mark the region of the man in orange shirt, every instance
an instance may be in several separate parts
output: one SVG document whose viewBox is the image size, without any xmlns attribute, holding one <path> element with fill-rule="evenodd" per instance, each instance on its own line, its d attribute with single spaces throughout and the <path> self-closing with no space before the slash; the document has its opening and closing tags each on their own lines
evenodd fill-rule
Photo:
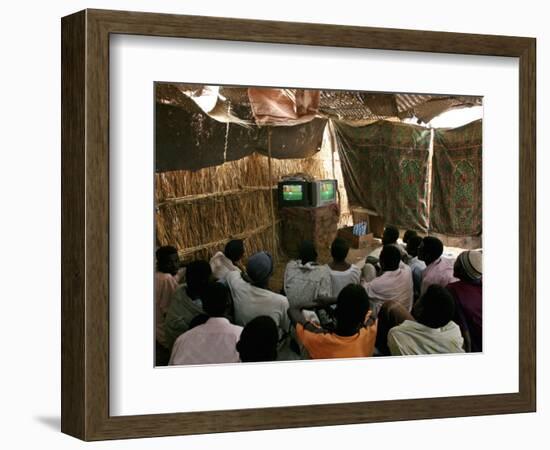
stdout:
<svg viewBox="0 0 550 450">
<path fill-rule="evenodd" d="M 342 289 L 336 300 L 324 300 L 318 299 L 316 303 L 299 308 L 291 308 L 288 313 L 291 320 L 296 326 L 296 335 L 309 354 L 312 359 L 344 358 L 359 357 L 371 357 L 374 351 L 377 329 L 377 322 L 372 319 L 368 297 L 364 288 L 358 285 L 350 284 Z M 336 323 L 334 331 L 330 331 L 322 328 L 305 319 L 301 309 L 315 309 L 324 308 L 336 303 L 335 317 Z"/>
</svg>

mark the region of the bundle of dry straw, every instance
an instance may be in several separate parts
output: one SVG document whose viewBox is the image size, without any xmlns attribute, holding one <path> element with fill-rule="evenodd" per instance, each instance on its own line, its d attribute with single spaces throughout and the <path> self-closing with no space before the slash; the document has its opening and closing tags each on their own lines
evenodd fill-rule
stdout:
<svg viewBox="0 0 550 450">
<path fill-rule="evenodd" d="M 282 254 L 279 243 L 279 217 L 275 207 L 275 217 L 271 218 L 270 195 L 276 196 L 275 186 L 280 177 L 297 172 L 307 173 L 317 178 L 329 177 L 320 154 L 306 159 L 272 160 L 272 181 L 268 178 L 268 158 L 262 155 L 254 154 L 239 160 L 225 163 L 219 166 L 202 169 L 198 171 L 176 171 L 156 174 L 155 192 L 156 208 L 156 233 L 158 245 L 173 245 L 177 247 L 183 260 L 208 259 L 217 251 L 223 249 L 227 241 L 234 238 L 245 239 L 245 258 L 261 249 L 271 252 L 277 260 Z M 274 247 L 272 232 L 274 218 L 276 230 Z"/>
</svg>

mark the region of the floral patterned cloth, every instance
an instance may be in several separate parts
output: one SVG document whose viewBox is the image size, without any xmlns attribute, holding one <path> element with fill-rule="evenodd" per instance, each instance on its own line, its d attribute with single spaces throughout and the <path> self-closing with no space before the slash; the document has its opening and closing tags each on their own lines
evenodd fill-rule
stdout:
<svg viewBox="0 0 550 450">
<path fill-rule="evenodd" d="M 434 231 L 448 235 L 463 236 L 477 236 L 481 234 L 482 228 L 482 122 L 479 120 L 458 128 L 446 130 L 436 130 L 434 135 L 432 197 L 431 222 L 431 227 Z"/>
<path fill-rule="evenodd" d="M 348 196 L 351 205 L 364 207 L 375 211 L 384 218 L 385 223 L 404 228 L 410 228 L 428 231 L 427 187 L 429 152 L 431 136 L 430 130 L 422 127 L 385 121 L 379 121 L 366 126 L 354 127 L 341 122 L 335 121 L 337 144 L 342 167 L 344 182 Z"/>
</svg>

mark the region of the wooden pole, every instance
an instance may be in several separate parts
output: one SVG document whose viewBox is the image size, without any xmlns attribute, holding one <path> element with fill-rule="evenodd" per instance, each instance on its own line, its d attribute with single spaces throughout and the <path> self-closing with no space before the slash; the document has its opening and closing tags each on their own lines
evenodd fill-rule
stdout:
<svg viewBox="0 0 550 450">
<path fill-rule="evenodd" d="M 270 189 L 270 207 L 272 223 L 272 244 L 273 258 L 277 257 L 276 256 L 276 222 L 274 210 L 273 195 L 273 191 L 274 190 Z M 271 146 L 272 130 L 270 126 L 268 129 L 268 185 L 271 187 L 273 184 L 272 169 L 272 165 Z"/>
<path fill-rule="evenodd" d="M 271 190 L 277 186 L 243 186 L 239 188 L 216 192 L 200 194 L 194 194 L 178 197 L 167 198 L 159 202 L 156 206 L 157 208 L 185 203 L 191 203 L 199 200 L 236 195 L 240 195 L 258 191 Z"/>
<path fill-rule="evenodd" d="M 236 234 L 224 239 L 219 240 L 205 243 L 197 246 L 185 248 L 179 251 L 178 253 L 181 258 L 185 258 L 186 256 L 194 254 L 195 252 L 210 248 L 219 246 L 227 243 L 232 239 L 247 239 L 254 235 L 258 234 L 262 232 L 268 228 L 272 228 L 273 224 L 269 222 L 267 224 L 263 225 L 251 230 L 247 230 L 241 233 Z M 280 220 L 277 220 L 276 223 L 280 223 Z"/>
<path fill-rule="evenodd" d="M 332 165 L 332 175 L 333 179 L 336 179 L 335 162 L 336 139 L 335 135 L 335 131 L 333 127 L 333 124 L 331 120 L 329 120 L 329 128 L 328 126 L 330 136 Z M 339 185 L 337 191 L 338 204 L 339 210 L 341 207 L 340 185 Z"/>
</svg>

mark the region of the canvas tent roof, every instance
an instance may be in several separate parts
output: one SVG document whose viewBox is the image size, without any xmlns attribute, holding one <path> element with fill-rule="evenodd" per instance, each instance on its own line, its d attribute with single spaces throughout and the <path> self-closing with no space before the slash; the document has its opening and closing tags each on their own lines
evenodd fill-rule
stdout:
<svg viewBox="0 0 550 450">
<path fill-rule="evenodd" d="M 482 97 L 400 93 L 385 93 L 361 91 L 331 90 L 320 90 L 320 98 L 318 116 L 328 119 L 333 119 L 350 122 L 370 121 L 390 118 L 401 119 L 416 117 L 422 122 L 427 123 L 435 117 L 451 109 L 461 108 L 481 105 Z M 224 112 L 218 118 L 214 113 L 213 117 L 222 122 L 229 121 L 249 123 L 255 123 L 247 87 L 219 86 L 215 113 Z M 175 106 L 185 107 L 185 98 L 201 97 L 205 86 L 197 84 L 169 83 L 158 83 L 157 88 L 157 101 Z M 233 120 L 226 116 L 228 110 Z M 291 93 L 295 89 L 286 89 Z"/>
<path fill-rule="evenodd" d="M 255 152 L 281 159 L 310 157 L 320 150 L 326 123 L 329 119 L 355 126 L 364 125 L 382 119 L 399 121 L 405 118 L 415 117 L 425 122 L 449 109 L 481 105 L 481 97 L 450 96 L 415 94 L 396 94 L 334 90 L 266 89 L 175 83 L 156 83 L 156 124 L 155 139 L 157 172 L 180 170 L 196 170 L 237 160 Z"/>
</svg>

